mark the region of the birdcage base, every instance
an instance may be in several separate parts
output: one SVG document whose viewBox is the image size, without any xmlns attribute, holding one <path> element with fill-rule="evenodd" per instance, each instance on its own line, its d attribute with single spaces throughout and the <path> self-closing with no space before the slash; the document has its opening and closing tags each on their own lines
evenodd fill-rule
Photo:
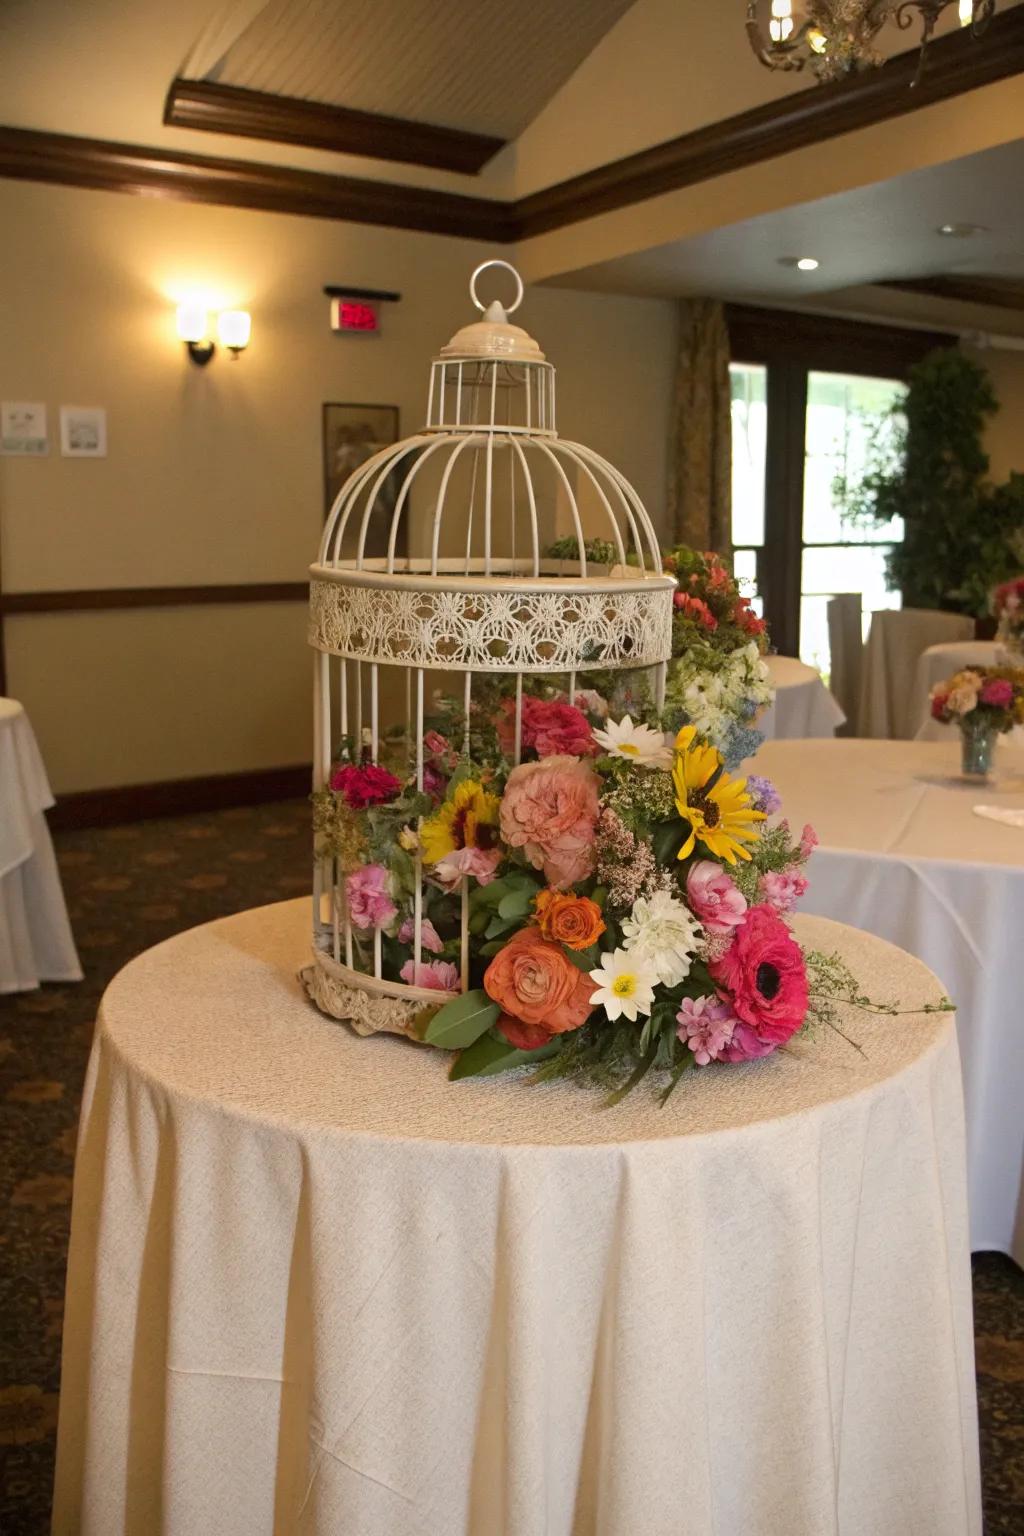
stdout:
<svg viewBox="0 0 1024 1536">
<path fill-rule="evenodd" d="M 313 962 L 298 973 L 309 997 L 321 1012 L 334 1019 L 348 1023 L 357 1035 L 366 1036 L 377 1033 L 393 1033 L 419 1042 L 421 1029 L 445 998 L 435 990 L 401 985 L 367 976 L 333 960 L 331 956 L 318 949 L 313 950 Z"/>
</svg>

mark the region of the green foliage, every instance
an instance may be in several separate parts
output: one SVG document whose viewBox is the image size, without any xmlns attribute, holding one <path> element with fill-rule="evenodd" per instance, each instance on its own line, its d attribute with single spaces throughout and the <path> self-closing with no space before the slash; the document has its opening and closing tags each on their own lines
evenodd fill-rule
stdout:
<svg viewBox="0 0 1024 1536">
<path fill-rule="evenodd" d="M 500 1011 L 481 988 L 465 993 L 446 1004 L 432 1017 L 425 1034 L 426 1043 L 444 1049 L 459 1049 L 472 1045 L 495 1023 Z"/>
<path fill-rule="evenodd" d="M 533 1051 L 523 1051 L 513 1046 L 502 1037 L 494 1033 L 487 1033 L 458 1055 L 449 1072 L 449 1078 L 453 1081 L 475 1076 L 491 1076 L 518 1067 L 541 1062 L 556 1054 L 560 1048 L 559 1037 Z"/>
<path fill-rule="evenodd" d="M 882 525 L 902 517 L 905 529 L 903 544 L 895 546 L 889 560 L 890 580 L 901 590 L 905 606 L 985 614 L 991 587 L 1014 573 L 1018 563 L 1011 542 L 1024 522 L 1024 476 L 1014 473 L 1005 485 L 993 486 L 986 478 L 990 463 L 981 443 L 986 424 L 999 407 L 987 372 L 957 349 L 940 349 L 910 369 L 908 395 L 877 426 L 865 473 L 857 483 L 837 479 L 835 490 L 849 516 Z"/>
</svg>

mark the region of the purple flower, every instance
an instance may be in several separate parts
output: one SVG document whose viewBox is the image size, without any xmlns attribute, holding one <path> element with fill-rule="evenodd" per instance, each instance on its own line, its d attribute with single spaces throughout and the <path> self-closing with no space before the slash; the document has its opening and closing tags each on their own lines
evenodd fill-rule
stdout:
<svg viewBox="0 0 1024 1536">
<path fill-rule="evenodd" d="M 747 779 L 747 791 L 751 795 L 754 809 L 769 815 L 776 813 L 781 809 L 782 801 L 771 781 L 765 777 L 751 774 Z"/>
</svg>

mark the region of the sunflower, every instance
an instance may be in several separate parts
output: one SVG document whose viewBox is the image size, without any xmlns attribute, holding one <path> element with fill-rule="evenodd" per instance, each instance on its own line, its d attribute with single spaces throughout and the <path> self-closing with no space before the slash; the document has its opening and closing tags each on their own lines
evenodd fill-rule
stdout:
<svg viewBox="0 0 1024 1536">
<path fill-rule="evenodd" d="M 724 771 L 722 755 L 714 748 L 700 743 L 694 726 L 686 726 L 677 734 L 675 745 L 676 752 L 673 780 L 679 814 L 689 825 L 689 834 L 678 854 L 680 861 L 692 855 L 698 839 L 714 855 L 734 865 L 738 858 L 749 860 L 752 854 L 743 844 L 756 841 L 759 835 L 756 824 L 766 819 L 765 813 L 755 810 L 744 779 L 736 780 Z"/>
<path fill-rule="evenodd" d="M 478 781 L 467 778 L 458 784 L 450 796 L 431 817 L 421 824 L 419 836 L 423 858 L 429 864 L 436 864 L 447 855 L 465 848 L 476 848 L 487 851 L 497 847 L 500 798 L 486 792 Z"/>
</svg>

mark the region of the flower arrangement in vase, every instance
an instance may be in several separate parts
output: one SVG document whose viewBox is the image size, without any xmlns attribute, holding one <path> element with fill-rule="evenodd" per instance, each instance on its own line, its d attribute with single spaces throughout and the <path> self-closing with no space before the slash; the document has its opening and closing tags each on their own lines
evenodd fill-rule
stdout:
<svg viewBox="0 0 1024 1536">
<path fill-rule="evenodd" d="M 1024 666 L 1024 575 L 996 586 L 992 595 L 992 608 L 997 620 L 997 636 L 1008 656 L 1016 666 Z"/>
<path fill-rule="evenodd" d="M 966 668 L 932 688 L 930 695 L 932 717 L 942 723 L 956 724 L 961 732 L 962 772 L 966 778 L 984 779 L 990 776 L 996 737 L 1024 723 L 1024 669 L 1008 667 Z"/>
</svg>

